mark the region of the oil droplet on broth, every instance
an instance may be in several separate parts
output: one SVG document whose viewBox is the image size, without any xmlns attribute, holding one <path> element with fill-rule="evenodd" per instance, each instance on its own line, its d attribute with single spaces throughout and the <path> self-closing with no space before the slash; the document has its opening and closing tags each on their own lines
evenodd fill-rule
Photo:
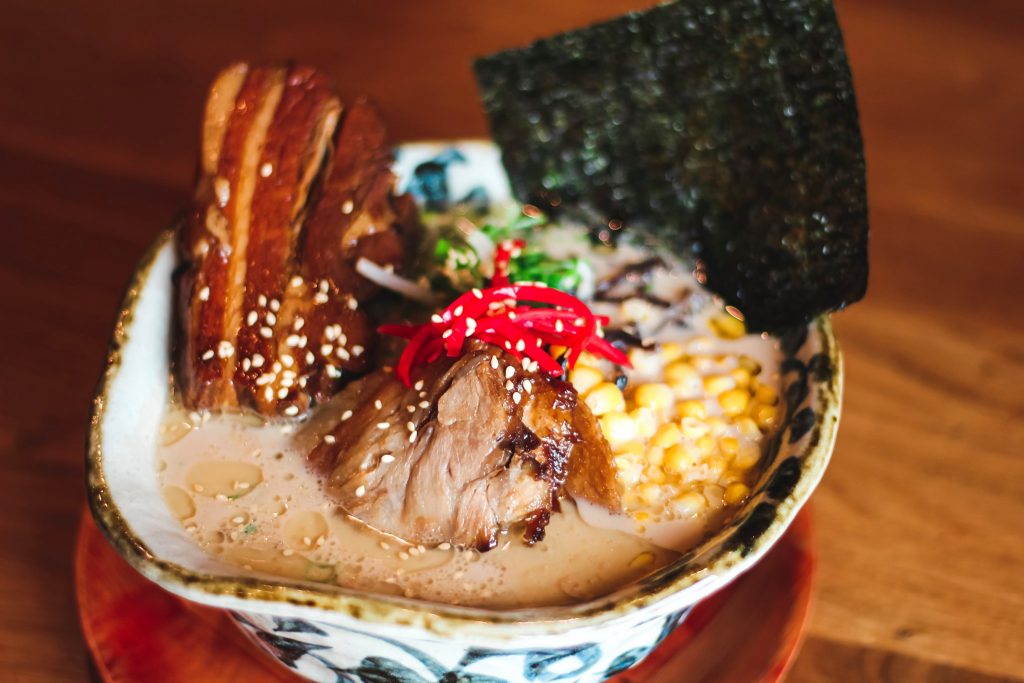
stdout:
<svg viewBox="0 0 1024 683">
<path fill-rule="evenodd" d="M 329 533 L 327 521 L 319 512 L 309 510 L 290 513 L 284 525 L 283 539 L 287 547 L 297 551 L 316 549 L 319 539 L 326 539 Z"/>
<path fill-rule="evenodd" d="M 236 498 L 246 495 L 262 482 L 263 478 L 261 467 L 241 461 L 201 461 L 191 467 L 186 476 L 186 484 L 195 492 L 208 497 L 216 497 L 220 495 L 230 498 Z"/>
<path fill-rule="evenodd" d="M 180 520 L 185 520 L 196 514 L 196 507 L 194 502 L 190 495 L 184 490 L 177 486 L 170 485 L 163 488 L 163 495 L 168 507 L 174 516 Z"/>
</svg>

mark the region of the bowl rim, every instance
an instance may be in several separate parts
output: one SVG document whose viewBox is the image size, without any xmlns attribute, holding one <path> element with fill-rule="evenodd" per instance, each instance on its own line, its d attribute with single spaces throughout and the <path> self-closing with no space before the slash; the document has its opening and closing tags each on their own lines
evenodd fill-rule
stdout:
<svg viewBox="0 0 1024 683">
<path fill-rule="evenodd" d="M 104 476 L 103 437 L 108 393 L 120 369 L 123 348 L 128 344 L 136 307 L 157 257 L 171 245 L 181 221 L 181 216 L 160 232 L 144 253 L 125 290 L 92 404 L 86 441 L 85 465 L 88 502 L 97 525 L 121 556 L 136 570 L 165 589 L 195 602 L 252 612 L 300 614 L 309 618 L 354 624 L 364 629 L 415 629 L 443 636 L 470 635 L 475 639 L 506 640 L 513 637 L 560 634 L 630 620 L 644 620 L 684 609 L 715 591 L 758 561 L 783 535 L 824 474 L 834 449 L 840 415 L 843 380 L 843 361 L 828 314 L 808 324 L 817 334 L 820 350 L 831 362 L 832 373 L 815 383 L 813 439 L 800 451 L 798 476 L 785 497 L 770 502 L 774 513 L 770 521 L 755 526 L 752 538 L 741 548 L 717 542 L 704 558 L 684 556 L 665 569 L 695 565 L 662 582 L 642 580 L 634 588 L 574 605 L 508 610 L 451 605 L 369 593 L 338 587 L 318 588 L 284 579 L 272 582 L 249 576 L 224 577 L 194 571 L 156 556 L 131 527 L 115 503 Z M 475 139 L 408 143 L 422 146 L 488 142 Z M 749 522 L 753 507 L 739 515 Z"/>
</svg>

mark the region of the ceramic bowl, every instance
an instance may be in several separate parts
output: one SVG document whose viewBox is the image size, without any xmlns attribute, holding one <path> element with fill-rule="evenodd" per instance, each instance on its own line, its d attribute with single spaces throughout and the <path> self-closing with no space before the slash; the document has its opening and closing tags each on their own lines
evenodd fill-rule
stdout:
<svg viewBox="0 0 1024 683">
<path fill-rule="evenodd" d="M 639 661 L 684 618 L 689 608 L 751 567 L 781 536 L 822 477 L 832 451 L 840 414 L 842 364 L 829 320 L 824 318 L 781 335 L 787 420 L 771 447 L 753 494 L 734 519 L 673 564 L 610 595 L 572 606 L 499 611 L 438 604 L 282 579 L 240 569 L 206 554 L 188 537 L 159 494 L 155 465 L 158 429 L 167 402 L 173 293 L 171 275 L 176 265 L 173 228 L 164 231 L 145 254 L 125 295 L 93 406 L 86 461 L 89 501 L 98 526 L 130 565 L 168 591 L 195 602 L 228 610 L 254 642 L 292 670 L 315 681 L 601 681 Z M 397 150 L 395 168 L 401 184 L 427 208 L 442 208 L 452 202 L 498 203 L 509 200 L 509 188 L 496 147 L 480 140 L 404 145 Z"/>
</svg>

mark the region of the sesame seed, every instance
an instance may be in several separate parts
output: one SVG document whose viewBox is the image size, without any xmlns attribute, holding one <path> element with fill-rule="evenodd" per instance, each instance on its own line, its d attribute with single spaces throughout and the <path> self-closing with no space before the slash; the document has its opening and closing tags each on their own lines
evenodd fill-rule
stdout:
<svg viewBox="0 0 1024 683">
<path fill-rule="evenodd" d="M 425 401 L 421 401 L 418 405 L 421 409 L 425 409 L 429 408 L 430 404 L 429 402 L 424 400 Z"/>
<path fill-rule="evenodd" d="M 279 311 L 280 307 L 280 301 L 276 298 L 270 300 L 270 307 L 273 312 Z"/>
<path fill-rule="evenodd" d="M 273 170 L 273 166 L 270 162 L 266 162 L 260 166 L 260 173 L 261 177 L 266 178 L 272 174 Z"/>
<path fill-rule="evenodd" d="M 342 413 L 342 414 L 340 418 L 340 421 L 345 421 L 351 418 L 353 413 L 352 410 L 347 410 Z"/>
<path fill-rule="evenodd" d="M 231 519 L 231 522 L 235 524 L 241 524 L 245 521 L 245 517 L 240 515 L 241 516 L 236 516 Z"/>
<path fill-rule="evenodd" d="M 286 367 L 292 367 L 294 363 L 294 360 L 292 356 L 288 354 L 282 354 L 281 359 L 285 366 Z"/>
<path fill-rule="evenodd" d="M 343 333 L 339 333 L 338 340 L 337 340 L 339 345 L 344 347 L 347 343 L 347 336 Z"/>
<path fill-rule="evenodd" d="M 327 303 L 328 299 L 327 295 L 319 291 L 314 297 L 314 304 L 322 304 Z"/>
<path fill-rule="evenodd" d="M 205 286 L 199 290 L 198 294 L 198 298 L 202 301 L 208 301 L 210 293 L 210 288 L 207 286 Z"/>
<path fill-rule="evenodd" d="M 329 364 L 325 368 L 326 374 L 327 372 L 328 377 L 333 378 L 337 378 L 341 376 L 341 372 L 333 365 Z"/>
<path fill-rule="evenodd" d="M 515 404 L 519 404 L 521 401 L 522 397 L 521 393 L 517 391 L 512 394 L 512 398 Z"/>
<path fill-rule="evenodd" d="M 506 350 L 510 350 L 512 349 L 512 345 L 511 344 L 507 339 L 504 343 L 504 348 L 505 346 Z"/>
<path fill-rule="evenodd" d="M 258 305 L 261 307 L 266 307 L 267 303 L 267 298 L 264 294 L 259 294 L 257 299 Z"/>
<path fill-rule="evenodd" d="M 205 352 L 201 355 L 202 360 L 206 361 L 211 359 L 214 357 L 215 353 L 212 349 L 210 349 Z"/>
<path fill-rule="evenodd" d="M 423 398 L 427 397 L 427 393 L 424 389 L 424 391 L 419 391 L 418 393 L 418 397 Z"/>
<path fill-rule="evenodd" d="M 387 464 L 392 462 L 396 459 L 394 456 L 388 453 L 384 453 L 380 459 L 382 463 Z"/>
<path fill-rule="evenodd" d="M 282 551 L 282 555 L 286 557 L 288 557 L 294 555 L 294 550 L 290 549 L 286 549 Z"/>
<path fill-rule="evenodd" d="M 441 550 L 446 551 L 451 549 L 452 545 L 451 544 L 447 542 L 443 542 L 437 546 L 439 550 Z"/>
<path fill-rule="evenodd" d="M 362 497 L 366 494 L 366 490 L 365 486 L 361 485 L 355 490 L 355 493 L 356 497 Z"/>
<path fill-rule="evenodd" d="M 375 399 L 374 404 L 375 408 L 378 410 L 382 409 L 382 401 L 379 399 Z"/>
<path fill-rule="evenodd" d="M 333 346 L 329 344 L 323 344 L 320 348 L 320 352 L 322 356 L 327 356 L 331 354 L 333 350 Z"/>
<path fill-rule="evenodd" d="M 449 338 L 452 334 L 453 333 L 451 329 L 447 329 L 449 330 L 445 330 L 442 334 L 442 338 L 445 339 Z"/>
<path fill-rule="evenodd" d="M 564 325 L 561 319 L 556 319 L 555 324 L 555 330 L 558 332 L 562 332 L 564 329 Z"/>
<path fill-rule="evenodd" d="M 257 386 L 262 386 L 271 383 L 275 379 L 275 375 L 271 374 L 263 374 L 258 376 L 255 381 Z"/>
<path fill-rule="evenodd" d="M 262 326 L 259 332 L 261 337 L 268 339 L 273 336 L 273 332 L 270 327 Z"/>
<path fill-rule="evenodd" d="M 192 489 L 196 492 L 202 492 L 205 490 L 203 485 L 199 484 L 194 484 Z"/>
<path fill-rule="evenodd" d="M 342 359 L 343 362 L 350 360 L 351 357 L 347 350 L 339 346 L 335 351 L 335 355 Z"/>
<path fill-rule="evenodd" d="M 283 399 L 287 397 L 288 393 L 288 389 L 283 387 L 278 391 L 277 396 L 279 399 Z"/>
<path fill-rule="evenodd" d="M 251 366 L 251 360 L 248 358 L 244 358 L 242 362 L 242 368 L 244 372 L 248 372 Z"/>
<path fill-rule="evenodd" d="M 385 430 L 389 428 L 390 427 L 390 423 L 386 421 L 382 422 L 376 423 L 376 427 L 381 430 Z"/>
<path fill-rule="evenodd" d="M 300 339 L 298 334 L 292 334 L 287 337 L 285 341 L 286 345 L 290 348 L 294 348 L 298 346 Z"/>
<path fill-rule="evenodd" d="M 422 379 L 417 381 L 414 385 L 414 390 L 419 391 L 423 389 L 424 385 L 424 379 L 423 381 Z"/>
<path fill-rule="evenodd" d="M 309 536 L 304 536 L 302 540 L 303 544 L 307 546 L 311 546 L 312 544 L 312 540 Z"/>
<path fill-rule="evenodd" d="M 364 351 L 364 347 L 360 345 L 354 345 L 351 350 L 353 355 L 357 357 L 361 356 Z"/>
<path fill-rule="evenodd" d="M 340 325 L 333 324 L 328 326 L 324 330 L 324 334 L 325 338 L 329 341 L 333 341 L 337 339 L 341 332 Z"/>
<path fill-rule="evenodd" d="M 261 368 L 264 364 L 264 358 L 260 353 L 255 353 L 252 358 L 252 366 L 256 368 Z"/>
<path fill-rule="evenodd" d="M 498 364 L 499 366 L 498 360 L 496 356 L 492 356 L 490 362 L 492 369 L 498 369 Z"/>
<path fill-rule="evenodd" d="M 521 352 L 525 349 L 525 344 L 524 340 L 520 339 L 516 343 L 515 347 L 516 351 Z"/>
<path fill-rule="evenodd" d="M 409 555 L 406 551 L 402 551 L 398 553 L 400 560 L 407 560 L 409 559 Z"/>
<path fill-rule="evenodd" d="M 346 304 L 349 309 L 354 311 L 358 309 L 358 301 L 353 297 L 349 296 L 347 299 Z"/>
<path fill-rule="evenodd" d="M 416 431 L 416 425 L 414 422 L 410 421 L 406 423 L 406 427 L 408 431 L 413 432 L 411 431 Z"/>
<path fill-rule="evenodd" d="M 482 294 L 481 290 L 477 288 L 473 288 L 472 291 L 473 296 L 478 299 L 482 299 Z"/>
<path fill-rule="evenodd" d="M 231 357 L 234 353 L 234 347 L 231 342 L 226 340 L 222 340 L 218 345 L 217 349 L 217 353 L 218 357 L 223 358 L 227 358 Z"/>
<path fill-rule="evenodd" d="M 437 314 L 433 314 L 431 317 L 431 321 L 435 323 L 440 324 L 444 322 L 442 317 L 441 316 Z"/>
<path fill-rule="evenodd" d="M 416 409 L 414 405 L 408 405 L 407 407 L 406 405 L 406 410 L 411 413 L 415 412 Z"/>
<path fill-rule="evenodd" d="M 328 434 L 323 437 L 326 444 L 333 444 L 336 442 L 336 438 L 333 434 Z"/>
<path fill-rule="evenodd" d="M 314 354 L 310 351 L 307 351 L 305 355 L 305 362 L 310 365 L 311 365 L 315 362 L 315 358 Z"/>
<path fill-rule="evenodd" d="M 523 387 L 526 393 L 530 393 L 532 390 L 532 381 L 526 378 L 523 382 Z"/>
<path fill-rule="evenodd" d="M 505 389 L 508 391 L 512 391 L 514 388 L 514 384 L 511 380 L 507 380 L 505 384 Z"/>
<path fill-rule="evenodd" d="M 414 431 L 410 433 L 408 440 L 409 443 L 414 443 L 416 440 L 418 432 Z"/>
<path fill-rule="evenodd" d="M 321 293 L 325 293 L 328 291 L 329 285 L 328 281 L 325 279 L 321 279 L 318 283 L 318 289 Z"/>
<path fill-rule="evenodd" d="M 583 327 L 585 323 L 585 320 L 581 317 L 579 317 L 574 320 L 574 326 L 579 327 Z"/>
<path fill-rule="evenodd" d="M 464 308 L 462 305 L 458 305 L 454 311 L 454 315 L 457 317 L 461 316 L 463 314 Z"/>
<path fill-rule="evenodd" d="M 296 415 L 299 411 L 298 406 L 294 405 L 290 405 L 284 410 L 284 414 L 288 416 L 292 416 Z"/>
<path fill-rule="evenodd" d="M 302 388 L 306 388 L 307 384 L 307 376 L 303 376 L 299 378 L 299 386 Z"/>
<path fill-rule="evenodd" d="M 300 287 L 304 281 L 302 277 L 298 275 L 296 275 L 291 278 L 289 283 L 290 287 L 295 288 Z"/>
<path fill-rule="evenodd" d="M 258 316 L 257 312 L 254 309 L 247 314 L 246 321 L 247 326 L 253 326 L 257 322 Z"/>
<path fill-rule="evenodd" d="M 214 189 L 219 206 L 224 207 L 230 199 L 230 185 L 228 179 L 221 177 L 216 177 L 213 182 Z"/>
<path fill-rule="evenodd" d="M 268 312 L 266 316 L 266 320 L 267 324 L 271 326 L 276 325 L 277 320 L 276 315 L 272 312 Z"/>
<path fill-rule="evenodd" d="M 511 379 L 515 374 L 515 370 L 513 366 L 510 365 L 506 367 L 505 374 L 506 379 Z"/>
<path fill-rule="evenodd" d="M 354 208 L 353 200 L 349 199 L 342 203 L 341 210 L 342 214 L 347 215 L 351 214 Z"/>
</svg>

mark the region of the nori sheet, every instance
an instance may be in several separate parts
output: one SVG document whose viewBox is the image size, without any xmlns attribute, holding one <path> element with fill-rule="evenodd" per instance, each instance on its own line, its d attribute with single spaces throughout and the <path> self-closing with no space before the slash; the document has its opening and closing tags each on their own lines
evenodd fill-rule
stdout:
<svg viewBox="0 0 1024 683">
<path fill-rule="evenodd" d="M 556 213 L 561 210 L 608 236 L 608 227 L 642 231 L 682 256 L 692 253 L 704 268 L 707 286 L 743 312 L 750 330 L 780 330 L 861 299 L 866 290 L 868 229 L 863 148 L 851 76 L 834 8 L 828 0 L 680 0 L 480 59 L 474 65 L 493 135 L 517 196 Z"/>
</svg>

